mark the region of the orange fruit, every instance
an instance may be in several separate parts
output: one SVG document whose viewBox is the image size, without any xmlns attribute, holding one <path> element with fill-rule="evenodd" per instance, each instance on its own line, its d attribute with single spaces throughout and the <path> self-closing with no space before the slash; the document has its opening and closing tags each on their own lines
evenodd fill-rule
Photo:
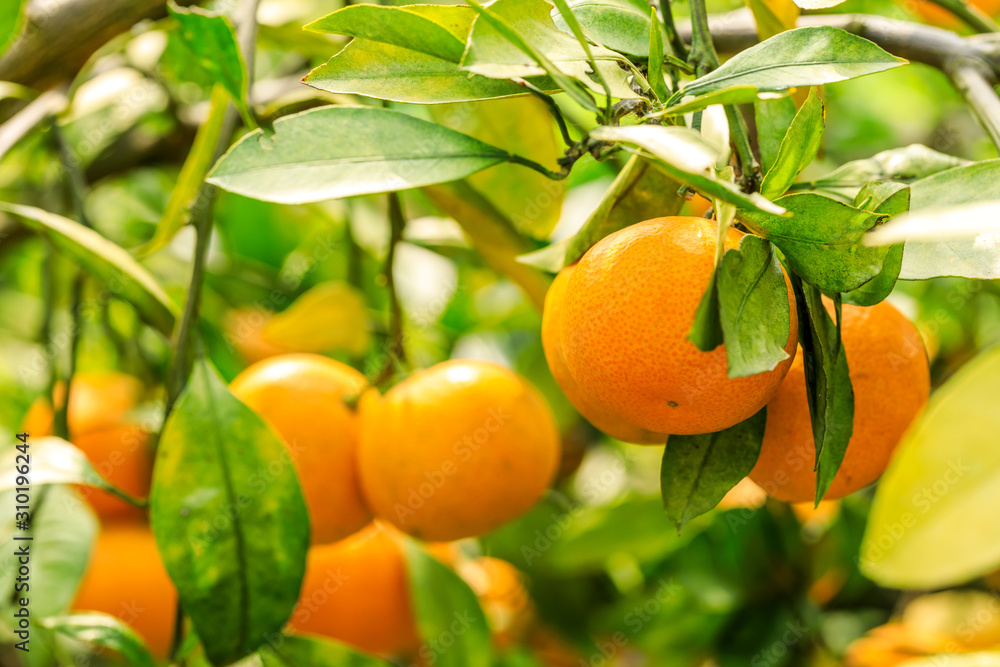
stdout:
<svg viewBox="0 0 1000 667">
<path fill-rule="evenodd" d="M 68 425 L 71 436 L 120 424 L 126 420 L 127 414 L 141 401 L 144 386 L 136 377 L 113 371 L 79 373 L 73 376 L 68 413 Z M 33 436 L 51 435 L 53 431 L 53 411 L 51 403 L 45 398 L 40 398 L 31 405 L 23 420 L 21 429 Z M 65 398 L 65 385 L 61 381 L 54 390 L 56 403 L 61 406 Z"/>
<path fill-rule="evenodd" d="M 621 420 L 650 431 L 674 434 L 694 434 L 720 431 L 753 416 L 770 400 L 790 366 L 797 344 L 797 321 L 793 297 L 789 288 L 790 334 L 785 349 L 790 356 L 770 371 L 739 378 L 728 377 L 725 345 L 706 353 L 697 349 L 687 338 L 697 309 L 713 271 L 717 231 L 716 221 L 690 217 L 669 217 L 645 221 L 615 232 L 594 245 L 579 261 L 566 286 L 560 334 L 565 364 L 582 394 Z M 724 241 L 725 249 L 736 249 L 743 234 L 731 228 Z"/>
<path fill-rule="evenodd" d="M 358 422 L 356 412 L 344 403 L 344 399 L 359 394 L 367 385 L 367 379 L 354 369 L 334 360 L 314 354 L 287 354 L 263 360 L 246 369 L 230 383 L 232 392 L 271 425 L 283 440 L 295 465 L 310 514 L 313 544 L 325 544 L 341 539 L 362 528 L 371 520 L 371 514 L 363 500 L 357 473 Z"/>
<path fill-rule="evenodd" d="M 132 627 L 146 642 L 154 655 L 162 658 L 167 656 L 171 644 L 177 596 L 176 591 L 162 563 L 153 534 L 147 526 L 136 523 L 120 523 L 101 528 L 84 577 L 73 604 L 73 609 L 79 611 L 100 611 L 114 616 Z"/>
<path fill-rule="evenodd" d="M 682 214 L 697 217 L 705 217 L 705 215 L 713 206 L 712 201 L 694 192 L 690 199 L 687 199 L 682 208 Z"/>
<path fill-rule="evenodd" d="M 962 21 L 949 11 L 927 0 L 912 0 L 912 5 L 908 5 L 910 9 L 916 11 L 926 22 L 939 27 L 954 29 L 964 25 Z M 996 16 L 1000 11 L 1000 0 L 970 0 L 970 4 L 979 9 L 990 16 Z"/>
<path fill-rule="evenodd" d="M 296 632 L 317 634 L 345 642 L 370 653 L 390 655 L 412 652 L 419 644 L 410 598 L 405 557 L 399 536 L 389 527 L 376 522 L 342 541 L 327 545 L 315 545 L 309 551 L 305 577 L 298 602 L 289 622 L 289 628 Z"/>
<path fill-rule="evenodd" d="M 829 500 L 841 498 L 874 482 L 881 475 L 901 437 L 927 401 L 930 387 L 928 363 L 920 335 L 915 326 L 892 305 L 884 301 L 872 307 L 843 306 L 842 337 L 854 393 L 854 411 L 853 432 L 843 461 L 825 497 Z M 760 456 L 750 476 L 772 496 L 786 502 L 813 502 L 815 493 L 815 448 L 807 400 L 803 360 L 800 354 L 768 407 L 767 424 Z"/>
<path fill-rule="evenodd" d="M 247 361 L 252 363 L 295 351 L 288 348 L 271 342 L 264 337 L 263 332 L 266 325 L 273 315 L 270 311 L 257 308 L 242 308 L 230 311 L 225 315 L 224 326 L 226 333 L 226 339 L 240 354 Z"/>
<path fill-rule="evenodd" d="M 575 269 L 576 264 L 565 267 L 556 277 L 547 292 L 544 305 L 542 325 L 542 340 L 544 352 L 552 375 L 568 399 L 582 416 L 603 432 L 618 440 L 638 444 L 664 444 L 668 435 L 649 431 L 622 419 L 583 392 L 574 380 L 567 367 L 563 353 L 560 330 L 565 303 L 566 287 Z"/>
<path fill-rule="evenodd" d="M 365 393 L 360 402 L 361 429 L 359 464 L 364 494 L 375 515 L 394 524 L 403 531 L 426 540 L 447 541 L 484 534 L 527 511 L 543 496 L 559 465 L 559 436 L 553 415 L 538 391 L 519 375 L 495 363 L 475 360 L 452 360 L 414 374 L 381 396 L 374 390 Z"/>
<path fill-rule="evenodd" d="M 532 602 L 525 585 L 523 574 L 507 561 L 490 557 L 480 557 L 459 562 L 455 569 L 475 593 L 488 620 L 495 645 L 502 649 L 518 644 L 524 637 L 533 620 Z"/>
</svg>

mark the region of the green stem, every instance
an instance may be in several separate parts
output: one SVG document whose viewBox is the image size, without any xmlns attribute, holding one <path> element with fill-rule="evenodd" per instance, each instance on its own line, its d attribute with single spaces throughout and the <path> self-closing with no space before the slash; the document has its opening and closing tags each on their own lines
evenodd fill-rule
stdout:
<svg viewBox="0 0 1000 667">
<path fill-rule="evenodd" d="M 540 164 L 527 158 L 514 154 L 510 154 L 508 158 L 508 162 L 525 166 L 538 172 L 553 180 L 563 180 L 569 175 L 569 166 L 564 166 L 563 170 L 559 172 L 551 171 Z M 573 160 L 580 159 L 577 155 Z"/>
<path fill-rule="evenodd" d="M 671 0 L 662 0 L 661 12 L 663 25 L 665 31 L 674 56 L 683 61 L 687 61 L 689 56 L 687 48 L 677 31 L 672 11 L 672 5 Z"/>
<path fill-rule="evenodd" d="M 405 226 L 405 217 L 399 192 L 389 192 L 388 197 L 388 209 L 390 225 L 390 239 L 383 272 L 385 276 L 390 308 L 390 331 L 389 352 L 387 360 L 372 384 L 379 387 L 390 379 L 401 362 L 405 362 L 405 352 L 403 330 L 403 315 L 396 288 L 394 273 L 395 250 L 402 239 Z"/>
<path fill-rule="evenodd" d="M 762 179 L 761 166 L 753 152 L 749 138 L 749 131 L 744 117 L 737 106 L 726 105 L 725 109 L 731 137 L 736 148 L 738 160 L 741 167 L 740 179 L 742 188 L 747 192 L 756 192 Z"/>
<path fill-rule="evenodd" d="M 572 146 L 574 142 L 570 134 L 564 117 L 560 108 L 553 98 L 526 80 L 521 79 L 516 82 L 525 88 L 544 103 L 555 120 L 559 128 L 563 140 L 567 146 Z"/>
</svg>

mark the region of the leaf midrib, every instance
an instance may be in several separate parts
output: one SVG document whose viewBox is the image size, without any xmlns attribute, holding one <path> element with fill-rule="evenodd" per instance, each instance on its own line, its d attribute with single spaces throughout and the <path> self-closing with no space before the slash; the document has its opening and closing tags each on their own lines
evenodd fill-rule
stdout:
<svg viewBox="0 0 1000 667">
<path fill-rule="evenodd" d="M 710 88 L 716 84 L 757 73 L 774 69 L 791 69 L 802 67 L 837 64 L 842 65 L 854 65 L 875 64 L 870 61 L 846 62 L 828 59 L 827 60 L 807 61 L 788 63 L 762 65 L 712 79 L 699 85 L 693 85 L 697 82 L 692 82 L 692 85 L 679 91 L 681 96 L 695 94 L 699 94 L 692 91 Z M 758 90 L 770 90 L 757 87 Z"/>
<path fill-rule="evenodd" d="M 401 161 L 412 161 L 473 158 L 493 158 L 503 160 L 509 159 L 510 155 L 505 152 L 488 153 L 448 154 L 442 155 L 409 157 L 405 156 L 381 156 L 342 158 L 318 160 L 289 162 L 242 169 L 238 171 L 211 175 L 213 179 L 231 176 L 239 176 L 251 173 L 265 172 L 276 169 L 286 169 L 290 167 L 315 166 L 333 166 L 353 164 Z"/>
</svg>

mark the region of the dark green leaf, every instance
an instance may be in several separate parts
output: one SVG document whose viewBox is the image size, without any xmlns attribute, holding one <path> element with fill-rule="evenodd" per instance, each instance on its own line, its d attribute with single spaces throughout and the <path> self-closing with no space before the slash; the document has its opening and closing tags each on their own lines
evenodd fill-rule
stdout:
<svg viewBox="0 0 1000 667">
<path fill-rule="evenodd" d="M 891 292 L 901 271 L 904 249 L 904 245 L 900 243 L 890 247 L 883 262 L 882 270 L 871 280 L 855 290 L 843 294 L 843 301 L 860 306 L 871 306 L 883 301 Z M 910 188 L 904 184 L 892 181 L 876 181 L 867 185 L 860 191 L 855 200 L 855 205 L 877 213 L 894 217 L 909 210 L 910 198 Z"/>
<path fill-rule="evenodd" d="M 717 287 L 720 324 L 726 347 L 729 377 L 743 377 L 772 370 L 789 356 L 784 349 L 790 334 L 790 318 L 787 287 L 779 261 L 770 242 L 753 235 L 745 235 L 738 249 L 727 251 L 723 256 L 717 274 Z"/>
<path fill-rule="evenodd" d="M 208 12 L 197 7 L 179 7 L 172 1 L 168 3 L 171 16 L 179 23 L 179 35 L 182 42 L 194 56 L 196 61 L 214 80 L 228 91 L 249 127 L 257 127 L 248 105 L 248 76 L 232 23 L 224 15 Z"/>
<path fill-rule="evenodd" d="M 420 636 L 424 641 L 424 646 L 431 654 L 430 663 L 443 667 L 491 667 L 491 641 L 489 625 L 475 594 L 455 572 L 426 552 L 413 540 L 404 537 L 409 579 L 409 588 Z M 455 641 L 447 647 L 440 639 L 447 635 Z"/>
<path fill-rule="evenodd" d="M 731 489 L 751 471 L 757 460 L 763 440 L 766 421 L 766 407 L 752 417 L 721 432 L 685 436 L 671 435 L 665 447 L 661 470 L 661 490 L 664 507 L 668 516 L 678 526 L 678 531 L 690 520 L 713 509 Z"/>
<path fill-rule="evenodd" d="M 312 70 L 302 81 L 315 88 L 334 93 L 357 94 L 378 99 L 420 104 L 435 104 L 467 101 L 527 94 L 524 88 L 510 81 L 484 77 L 461 70 L 454 62 L 395 46 L 359 38 L 355 38 L 325 64 Z M 542 89 L 550 89 L 552 85 L 540 80 Z M 347 8 L 378 7 L 373 5 L 358 5 Z"/>
<path fill-rule="evenodd" d="M 845 349 L 840 340 L 839 299 L 836 304 L 838 323 L 832 321 L 825 308 L 820 290 L 792 276 L 792 283 L 795 291 L 808 400 L 816 453 L 815 468 L 817 477 L 815 503 L 819 503 L 840 467 L 853 431 L 854 409 L 854 397 Z"/>
<path fill-rule="evenodd" d="M 697 96 L 737 87 L 748 86 L 757 91 L 779 91 L 791 88 L 826 84 L 879 72 L 906 64 L 906 60 L 894 57 L 870 41 L 830 26 L 814 26 L 785 31 L 737 54 L 717 69 L 683 86 L 670 100 L 671 105 L 689 95 Z M 752 102 L 757 98 L 755 94 L 741 101 Z"/>
<path fill-rule="evenodd" d="M 777 156 L 783 139 L 797 112 L 794 100 L 788 96 L 760 102 L 754 105 L 756 126 L 761 160 L 761 166 L 765 174 L 772 166 Z"/>
<path fill-rule="evenodd" d="M 799 173 L 812 161 L 820 147 L 823 134 L 825 113 L 823 103 L 813 87 L 803 105 L 797 112 L 782 141 L 772 166 L 767 171 L 760 188 L 761 195 L 771 199 L 782 195 L 795 180 Z"/>
<path fill-rule="evenodd" d="M 719 310 L 718 279 L 718 273 L 715 269 L 697 308 L 692 326 L 687 337 L 700 351 L 707 352 L 713 350 L 725 342 Z"/>
<path fill-rule="evenodd" d="M 188 384 L 166 422 L 159 443 L 150 498 L 152 526 L 165 566 L 179 593 L 181 603 L 202 640 L 207 657 L 215 665 L 228 664 L 258 649 L 269 635 L 280 632 L 298 599 L 309 541 L 308 514 L 294 468 L 283 443 L 262 419 L 230 393 L 215 369 L 203 359 L 196 362 Z M 267 470 L 267 484 L 259 485 L 261 470 Z"/>
<path fill-rule="evenodd" d="M 664 57 L 664 37 L 662 27 L 657 16 L 655 7 L 650 7 L 649 50 L 648 80 L 653 92 L 659 101 L 665 101 L 669 96 L 662 68 Z"/>
<path fill-rule="evenodd" d="M 142 639 L 134 630 L 114 616 L 99 612 L 86 612 L 46 618 L 42 622 L 45 627 L 76 640 L 91 644 L 117 652 L 135 667 L 155 667 L 156 662 Z"/>
<path fill-rule="evenodd" d="M 886 219 L 885 215 L 859 209 L 813 192 L 785 195 L 774 201 L 794 214 L 788 218 L 744 210 L 740 212 L 741 218 L 753 232 L 770 240 L 781 250 L 792 269 L 805 280 L 828 293 L 844 292 L 856 289 L 875 277 L 881 270 L 889 248 L 875 248 L 864 246 L 862 239 L 867 231 Z"/>
<path fill-rule="evenodd" d="M 650 42 L 644 37 L 650 33 L 650 18 L 649 7 L 646 3 L 635 0 L 570 0 L 568 4 L 588 35 L 601 45 L 615 51 L 642 58 L 649 56 Z M 552 17 L 557 27 L 566 32 L 571 32 L 565 21 L 557 10 L 552 10 Z"/>
<path fill-rule="evenodd" d="M 432 57 L 455 63 L 459 62 L 465 49 L 465 43 L 476 15 L 474 10 L 467 6 L 420 5 L 398 6 L 383 6 L 371 4 L 361 4 L 347 6 L 309 24 L 304 29 L 313 31 L 340 34 L 419 52 Z"/>
<path fill-rule="evenodd" d="M 274 123 L 274 136 L 265 136 L 260 130 L 247 134 L 219 161 L 209 176 L 209 181 L 220 187 L 252 198 L 281 203 L 303 203 L 366 194 L 399 190 L 455 180 L 508 160 L 507 152 L 441 126 L 397 111 L 371 107 L 329 106 L 284 117 Z"/>
<path fill-rule="evenodd" d="M 0 55 L 4 52 L 7 47 L 12 41 L 19 28 L 22 19 L 23 11 L 26 0 L 7 0 L 0 4 Z"/>
<path fill-rule="evenodd" d="M 31 483 L 35 486 L 54 484 L 80 484 L 106 490 L 135 505 L 142 505 L 143 501 L 134 498 L 108 483 L 95 469 L 85 454 L 70 443 L 60 438 L 48 436 L 31 440 Z M 18 450 L 10 449 L 0 455 L 0 491 L 5 491 L 16 487 L 16 467 Z"/>
<path fill-rule="evenodd" d="M 177 308 L 152 275 L 127 252 L 95 231 L 64 217 L 33 207 L 0 202 L 0 210 L 13 214 L 24 220 L 29 227 L 48 238 L 52 244 L 81 264 L 113 294 L 130 303 L 145 322 L 167 337 L 171 335 L 174 326 Z"/>
<path fill-rule="evenodd" d="M 259 651 L 264 667 L 390 667 L 391 663 L 386 660 L 364 654 L 342 643 L 319 637 L 298 635 L 281 635 Z"/>
</svg>

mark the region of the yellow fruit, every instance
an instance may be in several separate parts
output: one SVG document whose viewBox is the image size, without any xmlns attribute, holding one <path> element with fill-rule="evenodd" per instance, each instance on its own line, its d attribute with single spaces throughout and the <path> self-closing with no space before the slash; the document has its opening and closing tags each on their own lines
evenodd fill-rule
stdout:
<svg viewBox="0 0 1000 667">
<path fill-rule="evenodd" d="M 566 267 L 556 276 L 547 293 L 544 306 L 542 325 L 542 339 L 544 351 L 551 373 L 577 411 L 596 427 L 615 439 L 636 444 L 664 444 L 668 435 L 649 431 L 622 419 L 606 408 L 599 402 L 591 399 L 580 389 L 567 368 L 562 349 L 560 330 L 565 301 L 566 287 L 574 270 L 575 264 Z"/>
<path fill-rule="evenodd" d="M 358 422 L 356 413 L 344 403 L 344 399 L 358 394 L 368 385 L 364 375 L 339 362 L 313 354 L 288 354 L 261 361 L 244 370 L 231 384 L 232 392 L 271 425 L 283 440 L 295 465 L 310 514 L 313 544 L 324 544 L 341 539 L 360 529 L 370 521 L 371 515 L 363 500 L 357 473 Z"/>
<path fill-rule="evenodd" d="M 100 611 L 114 616 L 132 627 L 146 642 L 155 656 L 165 658 L 170 648 L 176 610 L 177 595 L 159 556 L 154 536 L 147 526 L 136 523 L 123 523 L 102 527 L 91 556 L 89 564 L 72 608 L 78 611 Z"/>
<path fill-rule="evenodd" d="M 363 396 L 360 404 L 361 426 L 359 460 L 363 491 L 375 515 L 394 524 L 403 531 L 426 540 L 446 541 L 485 534 L 527 511 L 543 496 L 559 465 L 559 436 L 552 412 L 534 387 L 514 372 L 493 363 L 474 360 L 453 360 L 416 373 L 391 389 L 384 397 L 372 389 Z"/>
<path fill-rule="evenodd" d="M 871 307 L 843 306 L 842 338 L 854 393 L 854 414 L 853 431 L 843 462 L 825 497 L 829 500 L 841 498 L 876 481 L 886 467 L 901 437 L 927 401 L 930 387 L 928 363 L 920 335 L 914 325 L 887 301 Z M 787 502 L 813 502 L 815 491 L 815 448 L 807 399 L 803 360 L 800 354 L 774 398 L 768 406 L 767 426 L 760 456 L 750 476 L 772 496 Z"/>
<path fill-rule="evenodd" d="M 313 546 L 309 551 L 306 573 L 298 603 L 289 622 L 289 628 L 293 631 L 320 635 L 348 643 L 364 651 L 386 655 L 397 655 L 415 651 L 419 642 L 409 594 L 406 563 L 399 536 L 392 528 L 377 522 L 342 541 L 327 545 Z"/>
<path fill-rule="evenodd" d="M 611 234 L 592 247 L 578 263 L 567 284 L 561 326 L 562 351 L 570 373 L 583 395 L 623 421 L 656 433 L 693 434 L 719 431 L 753 416 L 770 400 L 787 371 L 797 343 L 797 321 L 791 289 L 788 296 L 791 330 L 785 349 L 790 356 L 771 371 L 740 378 L 729 378 L 725 346 L 701 353 L 687 338 L 698 306 L 713 271 L 718 223 L 703 218 L 669 217 L 645 221 Z M 743 234 L 731 229 L 724 240 L 726 249 L 736 248 Z"/>
</svg>

